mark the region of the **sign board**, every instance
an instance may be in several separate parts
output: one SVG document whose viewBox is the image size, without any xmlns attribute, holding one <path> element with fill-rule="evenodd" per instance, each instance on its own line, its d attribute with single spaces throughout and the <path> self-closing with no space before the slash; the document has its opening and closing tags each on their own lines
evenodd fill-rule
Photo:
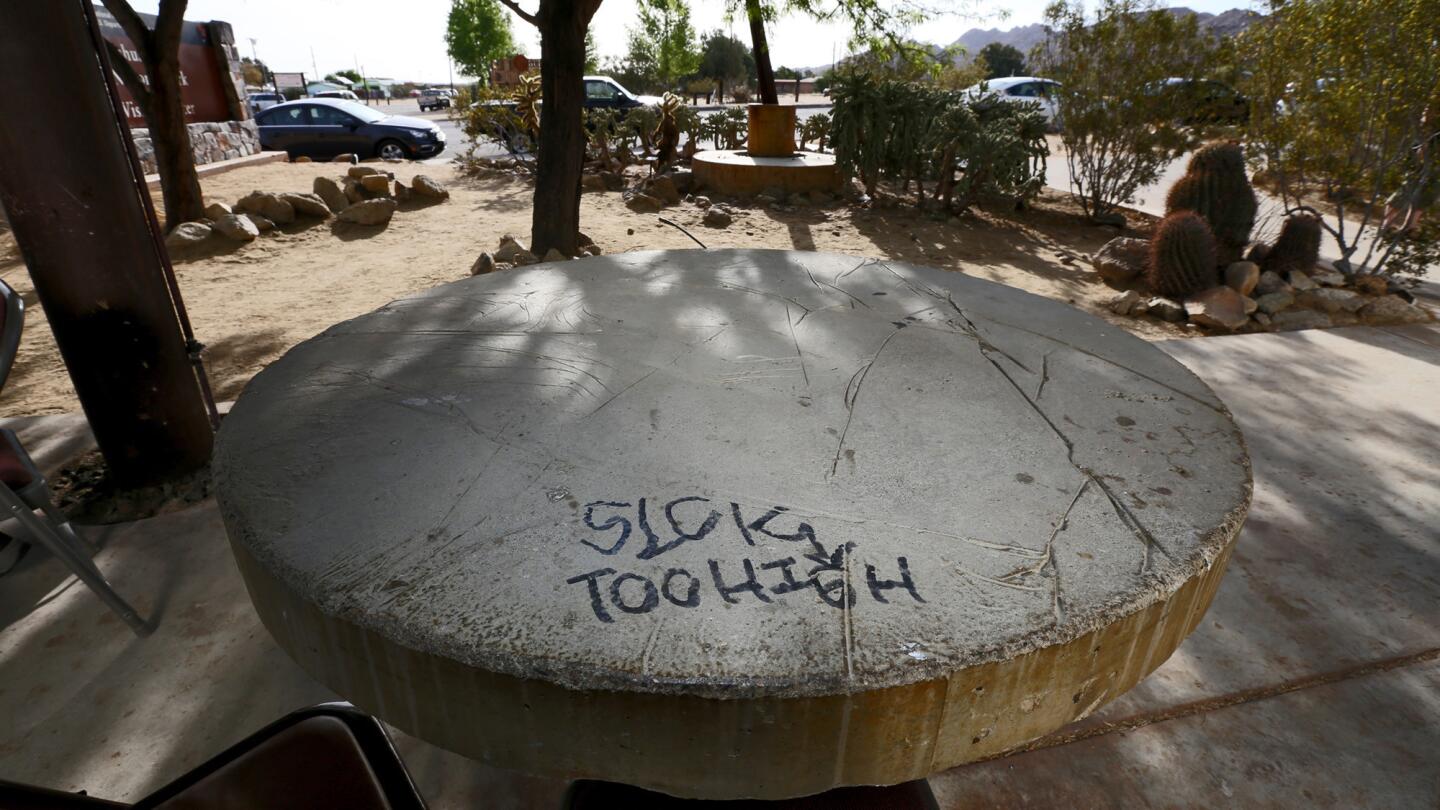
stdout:
<svg viewBox="0 0 1440 810">
<path fill-rule="evenodd" d="M 525 55 L 517 54 L 512 57 L 512 64 L 513 68 L 517 74 L 523 74 L 529 70 L 529 61 Z"/>
<path fill-rule="evenodd" d="M 280 90 L 291 89 L 299 89 L 303 91 L 306 86 L 304 75 L 303 73 L 284 73 L 276 72 L 272 74 L 275 87 Z"/>
<path fill-rule="evenodd" d="M 226 121 L 231 118 L 222 83 L 227 78 L 225 69 L 217 64 L 217 57 L 207 24 L 187 21 L 183 23 L 179 51 L 181 93 L 186 122 Z M 120 52 L 144 82 L 148 82 L 144 67 L 128 35 L 108 11 L 97 5 L 95 12 L 103 37 Z M 146 127 L 142 110 L 117 75 L 117 83 L 123 108 L 132 127 Z M 146 26 L 153 29 L 156 17 L 149 14 L 138 14 Z"/>
</svg>

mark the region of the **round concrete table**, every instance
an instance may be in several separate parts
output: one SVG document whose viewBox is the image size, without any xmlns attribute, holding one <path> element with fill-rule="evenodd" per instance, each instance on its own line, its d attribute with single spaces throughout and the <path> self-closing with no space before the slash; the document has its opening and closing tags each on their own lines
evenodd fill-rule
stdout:
<svg viewBox="0 0 1440 810">
<path fill-rule="evenodd" d="M 758 250 L 643 252 L 542 265 L 445 284 L 336 326 L 294 349 L 253 379 L 224 423 L 214 464 L 226 527 L 257 612 L 280 645 L 320 682 L 406 732 L 482 761 L 527 772 L 623 782 L 689 797 L 788 797 L 848 784 L 895 784 L 1009 749 L 1095 711 L 1160 664 L 1198 623 L 1216 589 L 1251 497 L 1247 451 L 1225 407 L 1202 382 L 1160 350 L 1073 308 L 962 274 L 850 256 Z"/>
</svg>

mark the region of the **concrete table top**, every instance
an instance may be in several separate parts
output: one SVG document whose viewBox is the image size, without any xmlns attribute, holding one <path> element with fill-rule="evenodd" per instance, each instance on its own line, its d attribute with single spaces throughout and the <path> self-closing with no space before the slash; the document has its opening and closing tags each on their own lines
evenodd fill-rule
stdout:
<svg viewBox="0 0 1440 810">
<path fill-rule="evenodd" d="M 1250 468 L 1241 436 L 1221 401 L 1177 361 L 1117 328 L 1059 303 L 956 273 L 851 256 L 762 250 L 642 252 L 535 266 L 441 286 L 335 326 L 291 351 L 252 380 L 222 427 L 214 467 L 228 534 L 257 611 L 279 643 L 318 679 L 395 726 L 475 758 L 532 772 L 605 778 L 697 797 L 789 797 L 845 784 L 900 782 L 1005 750 L 1092 712 L 1159 665 L 1197 623 L 1213 594 L 1250 499 Z"/>
</svg>

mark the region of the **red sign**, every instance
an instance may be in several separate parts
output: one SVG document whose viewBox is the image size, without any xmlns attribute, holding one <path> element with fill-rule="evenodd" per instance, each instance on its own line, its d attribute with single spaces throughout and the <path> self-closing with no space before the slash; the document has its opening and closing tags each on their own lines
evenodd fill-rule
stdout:
<svg viewBox="0 0 1440 810">
<path fill-rule="evenodd" d="M 512 66 L 517 74 L 523 74 L 529 70 L 529 60 L 524 55 L 516 54 L 512 59 Z"/>
<path fill-rule="evenodd" d="M 205 24 L 186 21 L 182 26 L 181 42 L 179 47 L 180 81 L 186 122 L 227 121 L 230 117 L 221 80 L 226 79 L 217 63 L 216 53 L 210 42 L 209 32 Z M 106 9 L 97 6 L 95 10 L 103 37 L 119 50 L 143 81 L 148 81 L 144 67 L 128 36 Z M 145 127 L 146 123 L 140 108 L 134 101 L 127 87 L 116 77 L 122 105 L 132 127 Z M 155 15 L 138 14 L 147 26 L 154 29 Z"/>
</svg>

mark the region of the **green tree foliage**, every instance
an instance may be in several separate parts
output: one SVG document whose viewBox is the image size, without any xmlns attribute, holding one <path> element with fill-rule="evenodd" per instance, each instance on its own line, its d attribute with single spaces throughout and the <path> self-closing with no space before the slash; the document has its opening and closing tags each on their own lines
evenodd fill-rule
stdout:
<svg viewBox="0 0 1440 810">
<path fill-rule="evenodd" d="M 720 31 L 715 31 L 707 34 L 702 44 L 698 73 L 701 77 L 712 80 L 719 86 L 722 103 L 726 87 L 739 85 L 754 80 L 756 73 L 755 62 L 751 51 L 743 42 Z"/>
<path fill-rule="evenodd" d="M 515 50 L 509 17 L 496 0 L 452 0 L 445 37 L 449 56 L 465 74 L 477 77 L 483 82 L 488 82 L 492 61 L 512 54 Z"/>
<path fill-rule="evenodd" d="M 804 78 L 798 70 L 791 68 L 782 66 L 775 69 L 775 76 L 777 79 L 796 80 Z"/>
<path fill-rule="evenodd" d="M 337 76 L 345 79 L 353 84 L 357 84 L 361 82 L 362 78 L 359 72 L 353 69 L 341 69 L 328 74 L 323 78 L 328 81 L 334 81 Z"/>
<path fill-rule="evenodd" d="M 985 79 L 1027 75 L 1027 70 L 1024 55 L 1021 51 L 1013 46 L 997 42 L 993 42 L 983 47 L 978 54 L 978 60 L 983 63 L 986 71 Z"/>
<path fill-rule="evenodd" d="M 594 74 L 599 71 L 600 59 L 599 52 L 593 36 L 593 32 L 587 31 L 585 37 L 585 65 L 584 69 L 587 74 Z"/>
<path fill-rule="evenodd" d="M 262 87 L 268 85 L 271 80 L 271 74 L 268 68 L 262 61 L 243 56 L 240 61 L 243 79 L 247 87 Z"/>
<path fill-rule="evenodd" d="M 629 29 L 627 54 L 622 63 L 625 76 L 640 88 L 648 90 L 660 89 L 669 90 L 676 87 L 680 78 L 694 73 L 701 63 L 701 53 L 696 32 L 690 20 L 690 9 L 686 0 L 643 0 L 637 4 L 637 24 Z"/>
<path fill-rule="evenodd" d="M 1054 3 L 1045 12 L 1051 35 L 1030 57 L 1039 74 L 1059 81 L 1057 118 L 1068 164 L 1072 194 L 1089 217 L 1100 216 L 1132 198 L 1136 189 L 1154 182 L 1165 165 L 1182 154 L 1189 145 L 1189 134 L 1178 125 L 1173 95 L 1156 91 L 1167 77 L 1198 78 L 1206 74 L 1213 44 L 1200 33 L 1195 16 L 1178 17 L 1139 0 L 1102 0 L 1094 17 L 1087 17 L 1079 1 Z"/>
<path fill-rule="evenodd" d="M 1278 193 L 1288 212 L 1306 211 L 1318 196 L 1332 204 L 1337 216 L 1323 218 L 1322 226 L 1337 243 L 1345 260 L 1339 268 L 1354 273 L 1381 273 L 1414 268 L 1411 262 L 1390 263 L 1398 256 L 1425 255 L 1426 247 L 1414 239 L 1427 233 L 1414 216 L 1434 207 L 1440 194 L 1440 28 L 1440 5 L 1431 0 L 1291 0 L 1273 7 L 1270 18 L 1247 31 L 1240 44 L 1243 59 L 1253 72 L 1241 88 L 1253 100 L 1248 128 L 1251 161 Z M 1387 212 L 1390 228 L 1376 228 Z"/>
</svg>

